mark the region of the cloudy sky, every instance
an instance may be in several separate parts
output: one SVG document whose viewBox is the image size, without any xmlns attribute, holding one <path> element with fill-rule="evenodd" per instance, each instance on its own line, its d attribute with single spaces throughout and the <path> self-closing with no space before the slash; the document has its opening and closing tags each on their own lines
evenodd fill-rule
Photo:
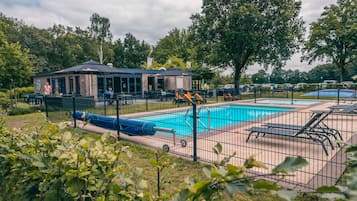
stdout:
<svg viewBox="0 0 357 201">
<path fill-rule="evenodd" d="M 50 27 L 54 24 L 61 24 L 71 26 L 79 26 L 83 28 L 89 26 L 89 19 L 92 13 L 97 12 L 102 16 L 109 17 L 111 24 L 111 30 L 115 39 L 122 38 L 126 33 L 131 32 L 137 39 L 144 40 L 154 45 L 174 27 L 185 28 L 191 24 L 189 17 L 194 13 L 200 12 L 202 0 L 99 0 L 5 0 L 0 0 L 0 11 L 6 15 L 24 20 L 25 23 L 42 28 L 46 28 Z M 324 7 L 336 2 L 336 0 L 302 0 L 302 9 L 301 14 L 307 25 L 318 18 Z M 301 63 L 299 54 L 293 56 L 286 66 L 287 68 L 303 70 L 307 70 L 311 68 L 307 63 Z M 255 72 L 259 67 L 253 66 L 248 69 L 248 72 Z"/>
</svg>

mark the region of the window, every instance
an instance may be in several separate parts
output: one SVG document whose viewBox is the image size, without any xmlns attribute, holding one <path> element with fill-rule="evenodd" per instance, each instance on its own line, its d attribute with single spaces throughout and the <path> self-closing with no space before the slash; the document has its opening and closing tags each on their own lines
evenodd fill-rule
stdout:
<svg viewBox="0 0 357 201">
<path fill-rule="evenodd" d="M 179 89 L 183 89 L 183 77 L 176 77 L 176 88 Z"/>
<path fill-rule="evenodd" d="M 122 78 L 118 77 L 114 77 L 114 90 L 112 90 L 116 93 L 120 93 L 122 91 L 121 88 L 121 80 L 120 79 Z"/>
<path fill-rule="evenodd" d="M 75 90 L 76 88 L 75 93 L 76 95 L 80 95 L 80 76 L 75 76 Z"/>
<path fill-rule="evenodd" d="M 98 96 L 98 97 L 102 97 L 105 91 L 104 84 L 104 78 L 102 77 L 98 77 L 97 80 Z"/>
<path fill-rule="evenodd" d="M 74 81 L 72 76 L 69 76 L 69 92 L 71 95 L 74 91 Z"/>
<path fill-rule="evenodd" d="M 159 78 L 158 80 L 158 84 L 156 85 L 158 85 L 157 87 L 160 91 L 160 89 L 164 90 L 164 79 L 163 78 Z"/>
<path fill-rule="evenodd" d="M 136 88 L 136 93 L 140 95 L 141 95 L 142 90 L 141 87 L 141 78 L 136 78 L 136 86 L 135 84 Z"/>
<path fill-rule="evenodd" d="M 106 90 L 110 91 L 108 90 L 113 89 L 113 79 L 111 78 L 106 78 Z"/>
<path fill-rule="evenodd" d="M 128 83 L 128 78 L 121 78 L 122 92 L 123 93 L 127 93 L 128 92 L 128 88 L 127 83 L 128 85 L 127 81 Z"/>
<path fill-rule="evenodd" d="M 134 94 L 135 92 L 135 78 L 129 78 L 129 93 Z"/>
</svg>

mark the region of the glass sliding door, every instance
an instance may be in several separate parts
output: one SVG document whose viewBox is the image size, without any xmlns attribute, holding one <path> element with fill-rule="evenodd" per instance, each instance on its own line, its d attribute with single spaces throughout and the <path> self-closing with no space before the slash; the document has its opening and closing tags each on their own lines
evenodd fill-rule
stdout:
<svg viewBox="0 0 357 201">
<path fill-rule="evenodd" d="M 128 93 L 128 78 L 121 78 L 122 92 L 123 93 Z"/>
<path fill-rule="evenodd" d="M 135 78 L 129 78 L 129 93 L 131 94 L 135 94 Z"/>
<path fill-rule="evenodd" d="M 114 93 L 121 93 L 121 78 L 119 77 L 114 77 Z"/>
<path fill-rule="evenodd" d="M 140 96 L 142 95 L 142 90 L 141 86 L 142 82 L 141 84 L 141 78 L 136 78 L 135 86 L 136 88 L 136 94 Z"/>
<path fill-rule="evenodd" d="M 102 77 L 98 77 L 97 80 L 97 86 L 98 92 L 97 90 L 98 95 L 98 99 L 100 97 L 102 97 L 104 96 L 105 89 L 104 84 L 104 78 Z"/>
</svg>

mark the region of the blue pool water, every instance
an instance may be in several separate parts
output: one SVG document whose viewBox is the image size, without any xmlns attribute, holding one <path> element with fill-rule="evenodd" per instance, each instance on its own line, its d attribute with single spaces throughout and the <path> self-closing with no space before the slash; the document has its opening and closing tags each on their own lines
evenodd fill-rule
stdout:
<svg viewBox="0 0 357 201">
<path fill-rule="evenodd" d="M 292 110 L 292 108 L 274 107 L 251 106 L 235 105 L 225 105 L 227 106 L 211 107 L 203 107 L 200 109 L 198 108 L 199 119 L 198 122 L 198 132 L 208 131 L 210 129 L 218 129 L 222 127 L 233 125 L 238 123 L 247 121 L 282 112 Z M 173 114 L 161 114 L 137 118 L 135 118 L 136 120 L 152 122 L 156 124 L 157 127 L 170 128 L 175 130 L 177 136 L 187 136 L 192 134 L 192 108 L 186 111 L 171 113 Z"/>
<path fill-rule="evenodd" d="M 311 105 L 315 104 L 320 103 L 319 101 L 305 100 L 293 100 L 293 103 L 291 100 L 287 99 L 265 99 L 263 100 L 257 100 L 256 103 L 269 104 L 276 104 L 291 105 L 289 104 L 298 105 Z"/>
<path fill-rule="evenodd" d="M 303 95 L 304 96 L 312 96 L 317 97 L 319 95 L 321 97 L 337 97 L 338 95 L 338 90 L 336 89 L 325 89 L 323 90 L 310 92 Z M 357 97 L 356 91 L 347 89 L 342 89 L 341 88 L 339 97 L 348 97 L 350 98 Z"/>
</svg>

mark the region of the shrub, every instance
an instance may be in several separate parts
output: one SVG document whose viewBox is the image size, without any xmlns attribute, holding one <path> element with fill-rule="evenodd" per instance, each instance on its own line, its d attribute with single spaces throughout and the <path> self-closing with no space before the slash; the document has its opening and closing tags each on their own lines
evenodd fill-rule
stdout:
<svg viewBox="0 0 357 201">
<path fill-rule="evenodd" d="M 69 132 L 58 126 L 52 124 L 47 127 L 33 131 L 26 130 L 16 131 L 10 131 L 4 128 L 3 124 L 0 124 L 0 165 L 1 169 L 0 174 L 0 200 L 142 200 L 147 197 L 141 190 L 146 187 L 146 183 L 140 179 L 140 170 L 133 170 L 130 176 L 121 170 L 128 168 L 125 162 L 121 158 L 122 154 L 128 152 L 128 148 L 121 145 L 111 136 L 107 134 L 103 134 L 99 140 L 86 136 Z"/>
<path fill-rule="evenodd" d="M 12 110 L 8 111 L 8 115 L 19 115 L 28 114 L 36 112 L 40 110 L 40 107 L 36 106 L 38 107 L 35 106 L 34 107 L 24 108 L 20 108 L 14 107 L 10 109 Z"/>
<path fill-rule="evenodd" d="M 0 95 L 0 108 L 4 110 L 6 110 L 10 107 L 11 103 L 9 99 L 10 98 L 5 97 L 1 97 Z"/>
<path fill-rule="evenodd" d="M 14 89 L 15 93 L 17 96 L 18 97 L 20 97 L 25 94 L 30 94 L 34 93 L 34 87 L 22 87 L 20 88 L 16 88 Z"/>
</svg>

